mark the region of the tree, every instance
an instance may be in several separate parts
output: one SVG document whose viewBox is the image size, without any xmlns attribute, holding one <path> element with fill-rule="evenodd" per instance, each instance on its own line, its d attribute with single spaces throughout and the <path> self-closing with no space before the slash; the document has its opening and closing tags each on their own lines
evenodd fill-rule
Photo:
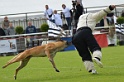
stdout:
<svg viewBox="0 0 124 82">
<path fill-rule="evenodd" d="M 49 25 L 45 23 L 41 25 L 40 30 L 43 32 L 48 32 L 49 26 Z"/>
<path fill-rule="evenodd" d="M 22 34 L 23 32 L 24 31 L 22 26 L 17 26 L 15 29 L 16 33 L 18 34 Z"/>
</svg>

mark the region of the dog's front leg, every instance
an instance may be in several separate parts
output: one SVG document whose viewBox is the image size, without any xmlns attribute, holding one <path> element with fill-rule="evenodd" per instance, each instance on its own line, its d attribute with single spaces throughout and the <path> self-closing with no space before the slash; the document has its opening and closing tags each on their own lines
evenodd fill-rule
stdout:
<svg viewBox="0 0 124 82">
<path fill-rule="evenodd" d="M 49 60 L 52 64 L 54 69 L 55 69 L 56 72 L 60 72 L 56 67 L 54 61 L 52 57 L 50 58 L 49 59 Z"/>
<path fill-rule="evenodd" d="M 47 56 L 48 57 L 50 62 L 52 63 L 53 67 L 54 68 L 56 72 L 61 72 L 57 69 L 52 56 L 51 55 L 47 49 L 45 52 Z"/>
</svg>

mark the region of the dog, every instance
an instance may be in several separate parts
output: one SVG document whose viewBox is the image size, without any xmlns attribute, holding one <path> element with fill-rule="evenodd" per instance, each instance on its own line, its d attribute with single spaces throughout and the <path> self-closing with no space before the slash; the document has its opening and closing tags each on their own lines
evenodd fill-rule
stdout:
<svg viewBox="0 0 124 82">
<path fill-rule="evenodd" d="M 57 69 L 53 59 L 57 52 L 64 49 L 65 48 L 72 44 L 73 43 L 66 41 L 63 40 L 59 41 L 53 42 L 43 45 L 34 47 L 26 50 L 20 53 L 13 58 L 9 61 L 7 61 L 9 62 L 2 67 L 3 68 L 5 68 L 9 65 L 13 63 L 21 61 L 20 62 L 19 68 L 18 66 L 17 69 L 16 68 L 14 78 L 16 81 L 18 71 L 22 69 L 22 68 L 26 66 L 29 61 L 31 57 L 46 57 L 46 55 L 49 59 L 49 60 L 51 63 L 56 72 L 59 72 L 59 70 Z"/>
</svg>

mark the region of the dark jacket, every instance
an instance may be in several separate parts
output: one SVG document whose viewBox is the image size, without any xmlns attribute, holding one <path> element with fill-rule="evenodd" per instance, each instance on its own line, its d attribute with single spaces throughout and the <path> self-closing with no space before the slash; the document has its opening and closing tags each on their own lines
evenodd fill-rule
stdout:
<svg viewBox="0 0 124 82">
<path fill-rule="evenodd" d="M 79 3 L 77 6 L 76 4 L 76 7 L 74 19 L 77 20 L 79 19 L 80 15 L 82 15 L 84 9 L 83 8 Z"/>
<path fill-rule="evenodd" d="M 6 35 L 3 29 L 0 27 L 0 36 L 5 36 Z"/>
<path fill-rule="evenodd" d="M 32 25 L 33 26 L 28 26 L 26 29 L 26 34 L 31 33 L 36 33 L 37 32 L 36 27 Z"/>
</svg>

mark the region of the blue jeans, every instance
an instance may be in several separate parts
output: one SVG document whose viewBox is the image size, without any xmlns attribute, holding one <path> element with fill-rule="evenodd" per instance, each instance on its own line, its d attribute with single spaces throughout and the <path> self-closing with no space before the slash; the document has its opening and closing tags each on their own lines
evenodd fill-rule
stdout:
<svg viewBox="0 0 124 82">
<path fill-rule="evenodd" d="M 71 17 L 67 17 L 66 19 L 69 29 L 70 31 L 71 29 Z"/>
</svg>

